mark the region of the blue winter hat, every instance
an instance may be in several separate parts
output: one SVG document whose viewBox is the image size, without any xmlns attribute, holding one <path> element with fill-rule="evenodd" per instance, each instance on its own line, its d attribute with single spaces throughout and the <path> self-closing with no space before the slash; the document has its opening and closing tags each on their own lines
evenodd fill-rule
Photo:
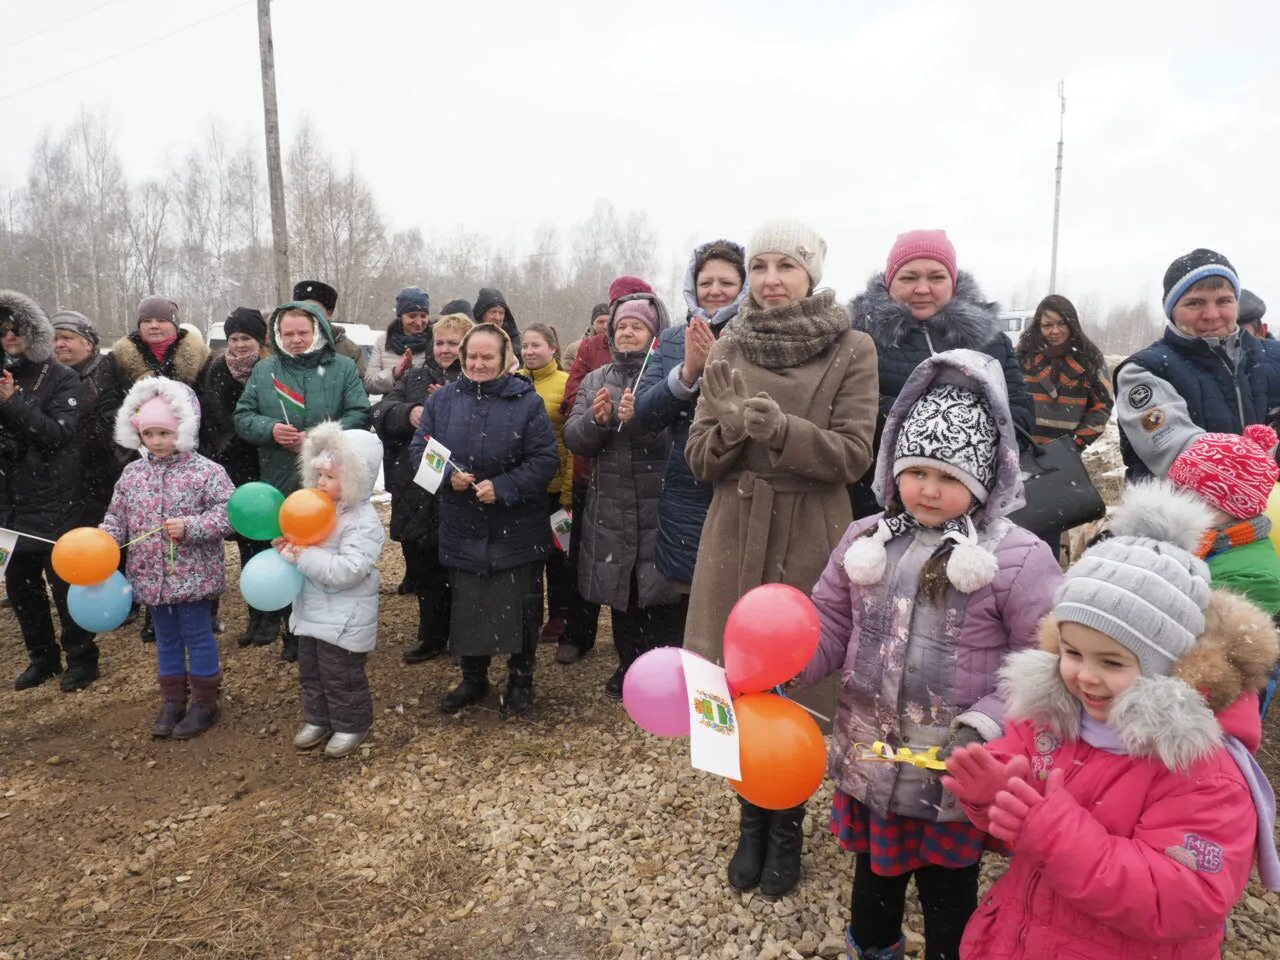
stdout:
<svg viewBox="0 0 1280 960">
<path fill-rule="evenodd" d="M 397 318 L 408 312 L 429 312 L 429 294 L 417 286 L 403 288 L 397 295 L 395 311 Z"/>
<path fill-rule="evenodd" d="M 1225 256 L 1206 248 L 1198 248 L 1175 259 L 1166 270 L 1163 281 L 1164 298 L 1163 305 L 1167 318 L 1172 319 L 1174 308 L 1180 299 L 1196 284 L 1211 277 L 1222 277 L 1230 283 L 1238 299 L 1241 294 L 1241 283 L 1233 266 Z"/>
</svg>

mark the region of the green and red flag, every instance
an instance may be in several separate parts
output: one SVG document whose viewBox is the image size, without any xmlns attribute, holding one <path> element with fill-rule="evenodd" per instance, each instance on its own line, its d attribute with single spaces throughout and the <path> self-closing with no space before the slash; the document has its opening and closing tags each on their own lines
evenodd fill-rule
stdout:
<svg viewBox="0 0 1280 960">
<path fill-rule="evenodd" d="M 279 379 L 273 376 L 273 384 L 276 391 L 282 402 L 289 404 L 300 411 L 305 410 L 305 403 L 303 395 L 299 393 L 285 384 Z"/>
</svg>

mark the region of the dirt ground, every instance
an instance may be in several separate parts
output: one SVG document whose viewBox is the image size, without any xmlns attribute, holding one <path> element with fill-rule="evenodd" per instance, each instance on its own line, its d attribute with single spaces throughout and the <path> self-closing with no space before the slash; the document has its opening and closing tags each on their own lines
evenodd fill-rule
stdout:
<svg viewBox="0 0 1280 960">
<path fill-rule="evenodd" d="M 832 958 L 841 953 L 852 865 L 826 831 L 829 785 L 810 803 L 803 883 L 795 895 L 774 903 L 728 890 L 722 873 L 736 835 L 734 805 L 724 785 L 689 768 L 686 744 L 647 737 L 601 691 L 614 663 L 606 625 L 601 649 L 571 668 L 554 665 L 551 646 L 540 648 L 533 720 L 501 721 L 496 698 L 455 718 L 438 713 L 437 700 L 457 679 L 448 659 L 410 667 L 399 662 L 416 626 L 416 601 L 392 594 L 403 570 L 397 544 L 384 552 L 380 646 L 369 663 L 377 710 L 373 735 L 357 756 L 336 762 L 294 752 L 290 740 L 301 720 L 295 671 L 274 649 L 237 648 L 245 610 L 233 585 L 224 604 L 225 718 L 209 735 L 187 743 L 152 740 L 148 732 L 157 705 L 153 648 L 141 644 L 135 624 L 103 638 L 103 678 L 84 693 L 63 695 L 54 682 L 18 695 L 6 681 L 26 662 L 12 611 L 0 611 L 0 659 L 9 669 L 0 701 L 0 958 L 489 958 Z M 1227 957 L 1250 960 L 1280 955 L 1280 901 L 1255 887 L 1234 916 Z M 1280 782 L 1274 720 L 1261 756 L 1274 782 Z M 919 915 L 913 905 L 907 933 L 913 957 L 921 944 Z M 500 688 L 504 669 L 496 663 L 491 676 Z"/>
</svg>

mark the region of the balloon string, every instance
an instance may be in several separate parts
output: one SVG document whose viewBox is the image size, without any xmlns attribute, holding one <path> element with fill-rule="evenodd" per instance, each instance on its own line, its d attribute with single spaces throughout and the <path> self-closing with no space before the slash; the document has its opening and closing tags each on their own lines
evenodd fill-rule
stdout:
<svg viewBox="0 0 1280 960">
<path fill-rule="evenodd" d="M 825 722 L 831 722 L 830 718 L 823 715 L 790 697 L 785 693 L 782 685 L 775 686 L 775 691 L 778 695 L 795 704 L 813 716 Z"/>
<path fill-rule="evenodd" d="M 143 540 L 163 530 L 165 526 L 161 525 L 137 537 L 123 545 L 126 548 Z"/>
</svg>

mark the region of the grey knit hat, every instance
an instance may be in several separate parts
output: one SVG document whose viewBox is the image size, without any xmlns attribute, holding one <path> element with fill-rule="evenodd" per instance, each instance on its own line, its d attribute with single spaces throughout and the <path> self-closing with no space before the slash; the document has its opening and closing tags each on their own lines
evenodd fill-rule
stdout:
<svg viewBox="0 0 1280 960">
<path fill-rule="evenodd" d="M 65 330 L 77 334 L 94 346 L 98 346 L 100 342 L 100 336 L 93 322 L 85 315 L 73 310 L 59 310 L 50 317 L 50 322 L 54 330 Z"/>
<path fill-rule="evenodd" d="M 179 307 L 176 302 L 166 297 L 158 295 L 151 295 L 142 299 L 138 307 L 136 315 L 136 323 L 138 324 L 147 319 L 161 319 L 171 323 L 177 328 Z"/>
<path fill-rule="evenodd" d="M 828 244 L 815 229 L 799 221 L 791 219 L 777 219 L 768 222 L 758 228 L 752 236 L 747 248 L 747 265 L 757 255 L 765 253 L 780 253 L 790 257 L 804 266 L 815 289 L 821 281 Z"/>
<path fill-rule="evenodd" d="M 895 441 L 893 470 L 895 478 L 912 467 L 924 466 L 936 468 L 960 480 L 980 503 L 985 503 L 995 479 L 998 436 L 995 420 L 986 398 L 956 383 L 942 382 L 932 387 L 917 400 L 903 421 Z"/>
<path fill-rule="evenodd" d="M 1210 600 L 1210 572 L 1205 562 L 1193 554 L 1205 531 L 1213 525 L 1213 516 L 1206 505 L 1190 493 L 1158 481 L 1132 485 L 1113 515 L 1110 528 L 1116 535 L 1091 547 L 1067 573 L 1055 599 L 1054 615 L 1059 622 L 1073 622 L 1095 629 L 1114 639 L 1137 657 L 1143 676 L 1170 676 L 1177 661 L 1189 652 L 1205 629 L 1205 612 Z"/>
</svg>

